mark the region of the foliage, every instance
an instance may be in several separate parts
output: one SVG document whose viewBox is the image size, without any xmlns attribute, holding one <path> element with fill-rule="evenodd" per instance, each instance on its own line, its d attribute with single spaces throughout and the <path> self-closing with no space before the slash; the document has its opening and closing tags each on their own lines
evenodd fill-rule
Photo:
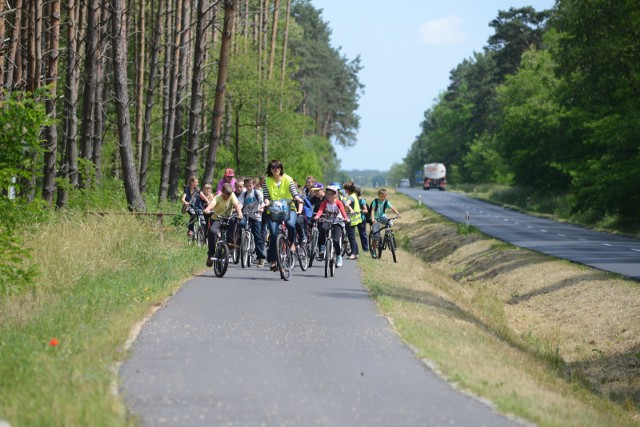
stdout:
<svg viewBox="0 0 640 427">
<path fill-rule="evenodd" d="M 574 0 L 564 0 L 559 3 L 553 24 L 560 34 L 557 49 L 554 53 L 559 66 L 559 75 L 567 80 L 567 89 L 560 95 L 560 100 L 570 112 L 572 121 L 570 128 L 573 132 L 567 135 L 575 145 L 570 172 L 573 178 L 572 187 L 577 200 L 576 208 L 580 210 L 593 210 L 603 217 L 608 214 L 619 215 L 625 218 L 637 217 L 640 206 L 640 194 L 636 191 L 628 191 L 629 186 L 640 181 L 640 143 L 638 136 L 640 129 L 640 52 L 637 42 L 637 34 L 640 27 L 640 12 L 635 1 L 629 0 L 610 2 L 603 0 L 578 1 Z"/>
<path fill-rule="evenodd" d="M 359 82 L 358 73 L 362 68 L 359 56 L 350 61 L 330 45 L 330 30 L 327 23 L 322 21 L 320 11 L 314 8 L 309 0 L 296 0 L 292 7 L 292 14 L 303 30 L 302 37 L 291 41 L 291 50 L 297 58 L 297 68 L 294 77 L 300 84 L 303 95 L 302 110 L 314 120 L 317 134 L 327 137 L 344 146 L 355 145 L 355 134 L 359 126 L 359 118 L 356 113 L 360 93 L 364 86 Z"/>
<path fill-rule="evenodd" d="M 36 93 L 0 91 L 0 216 L 2 220 L 0 224 L 0 297 L 20 292 L 30 285 L 37 270 L 35 266 L 25 266 L 25 261 L 30 258 L 30 251 L 23 247 L 23 235 L 21 231 L 41 208 L 40 203 L 28 203 L 26 198 L 16 196 L 30 190 L 25 184 L 31 181 L 33 174 L 42 169 L 40 129 L 49 122 L 45 113 L 43 96 L 47 89 L 45 88 Z"/>
</svg>

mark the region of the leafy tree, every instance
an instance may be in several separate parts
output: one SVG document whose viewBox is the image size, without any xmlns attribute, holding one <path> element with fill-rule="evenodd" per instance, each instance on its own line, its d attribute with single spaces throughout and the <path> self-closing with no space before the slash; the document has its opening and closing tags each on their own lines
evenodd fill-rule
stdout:
<svg viewBox="0 0 640 427">
<path fill-rule="evenodd" d="M 23 266 L 25 259 L 30 257 L 30 252 L 23 247 L 18 229 L 24 218 L 36 214 L 40 207 L 40 203 L 32 203 L 25 197 L 19 196 L 23 192 L 22 183 L 30 181 L 33 171 L 42 171 L 42 152 L 40 132 L 41 127 L 50 123 L 45 111 L 45 105 L 38 96 L 47 92 L 45 88 L 34 93 L 0 91 L 0 164 L 0 233 L 0 297 L 18 292 L 30 283 L 35 272 L 35 268 Z"/>
<path fill-rule="evenodd" d="M 637 41 L 637 34 L 640 27 L 640 16 L 636 0 L 622 0 L 614 2 L 602 0 L 563 0 L 558 2 L 556 15 L 551 24 L 560 32 L 558 47 L 554 52 L 559 74 L 567 83 L 566 89 L 561 95 L 561 102 L 571 116 L 570 137 L 577 146 L 573 150 L 575 161 L 570 164 L 573 179 L 572 186 L 577 202 L 577 209 L 595 211 L 601 216 L 611 214 L 637 221 L 637 213 L 640 209 L 640 193 L 628 189 L 640 180 L 640 144 L 638 137 L 640 129 L 640 52 Z"/>
<path fill-rule="evenodd" d="M 556 100 L 561 81 L 554 76 L 555 63 L 549 51 L 530 50 L 523 55 L 520 69 L 515 75 L 507 76 L 505 83 L 498 88 L 498 96 L 503 112 L 500 131 L 498 137 L 502 155 L 512 171 L 514 184 L 546 191 L 562 192 L 567 190 L 570 179 L 565 167 L 570 153 L 563 145 L 564 140 L 562 127 L 567 115 Z"/>
<path fill-rule="evenodd" d="M 522 54 L 533 47 L 540 49 L 543 44 L 543 36 L 547 22 L 552 12 L 548 10 L 538 12 L 532 6 L 518 8 L 511 8 L 507 11 L 499 11 L 497 18 L 488 25 L 495 29 L 495 33 L 488 39 L 487 51 L 494 51 L 498 77 L 501 81 L 506 75 L 513 74 L 518 69 Z"/>
</svg>

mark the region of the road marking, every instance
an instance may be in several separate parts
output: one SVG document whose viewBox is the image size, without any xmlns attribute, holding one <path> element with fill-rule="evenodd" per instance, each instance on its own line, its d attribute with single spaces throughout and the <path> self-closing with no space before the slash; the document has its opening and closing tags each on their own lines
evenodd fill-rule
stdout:
<svg viewBox="0 0 640 427">
<path fill-rule="evenodd" d="M 527 226 L 528 229 L 533 229 L 533 227 L 531 226 Z"/>
<path fill-rule="evenodd" d="M 544 233 L 547 233 L 547 230 L 543 229 L 539 230 Z"/>
<path fill-rule="evenodd" d="M 635 252 L 640 252 L 640 249 L 632 249 L 634 248 L 630 249 Z"/>
<path fill-rule="evenodd" d="M 566 237 L 566 235 L 560 233 L 556 234 L 561 237 Z"/>
<path fill-rule="evenodd" d="M 607 243 L 601 243 L 605 246 L 610 246 L 608 247 L 613 246 L 611 244 Z"/>
</svg>

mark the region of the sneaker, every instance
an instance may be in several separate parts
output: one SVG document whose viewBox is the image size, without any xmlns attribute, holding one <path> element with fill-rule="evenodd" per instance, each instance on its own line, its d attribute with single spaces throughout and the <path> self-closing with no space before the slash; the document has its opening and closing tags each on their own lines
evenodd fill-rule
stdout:
<svg viewBox="0 0 640 427">
<path fill-rule="evenodd" d="M 336 267 L 342 267 L 343 265 L 342 256 L 338 256 L 336 262 Z"/>
<path fill-rule="evenodd" d="M 257 263 L 257 267 L 260 268 L 264 267 L 265 263 L 265 260 L 263 259 L 259 259 Z"/>
<path fill-rule="evenodd" d="M 212 257 L 207 257 L 206 266 L 210 268 L 211 267 L 213 266 L 214 258 Z"/>
<path fill-rule="evenodd" d="M 353 255 L 350 255 L 348 259 L 351 260 L 355 260 L 357 259 L 357 255 L 351 254 Z"/>
</svg>

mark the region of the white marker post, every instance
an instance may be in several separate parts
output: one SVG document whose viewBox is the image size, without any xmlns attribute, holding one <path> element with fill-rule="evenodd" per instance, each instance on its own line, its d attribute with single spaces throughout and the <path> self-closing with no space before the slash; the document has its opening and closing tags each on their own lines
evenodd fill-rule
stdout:
<svg viewBox="0 0 640 427">
<path fill-rule="evenodd" d="M 421 206 L 422 204 L 422 195 L 419 195 L 418 198 L 418 206 Z"/>
</svg>

